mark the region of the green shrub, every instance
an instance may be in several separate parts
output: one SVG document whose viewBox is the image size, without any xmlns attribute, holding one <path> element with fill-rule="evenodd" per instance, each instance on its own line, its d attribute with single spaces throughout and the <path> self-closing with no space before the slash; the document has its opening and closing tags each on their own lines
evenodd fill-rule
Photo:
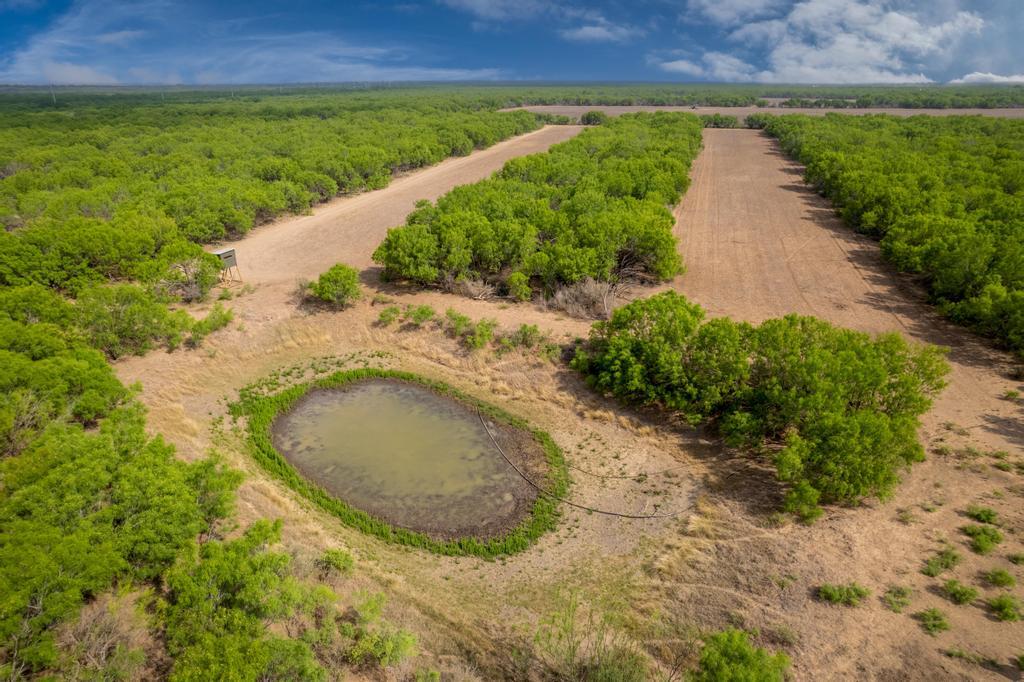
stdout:
<svg viewBox="0 0 1024 682">
<path fill-rule="evenodd" d="M 972 524 L 961 528 L 962 532 L 971 538 L 970 546 L 973 551 L 979 554 L 989 554 L 1003 539 L 1001 532 L 992 526 L 981 526 Z"/>
<path fill-rule="evenodd" d="M 516 347 L 523 348 L 533 348 L 539 345 L 544 336 L 536 325 L 521 324 L 508 338 L 511 344 Z"/>
<path fill-rule="evenodd" d="M 480 350 L 486 347 L 494 339 L 494 332 L 497 326 L 497 322 L 493 320 L 486 319 L 477 321 L 465 338 L 465 342 L 468 347 L 473 350 Z"/>
<path fill-rule="evenodd" d="M 506 281 L 506 285 L 508 289 L 509 296 L 523 302 L 531 300 L 532 294 L 532 290 L 528 276 L 521 272 L 515 272 L 510 274 Z"/>
<path fill-rule="evenodd" d="M 967 508 L 965 513 L 970 518 L 981 523 L 996 524 L 998 520 L 998 516 L 996 512 L 990 508 L 972 505 Z"/>
<path fill-rule="evenodd" d="M 377 323 L 379 326 L 386 327 L 397 321 L 401 313 L 400 307 L 394 306 L 388 306 L 381 310 L 378 316 Z"/>
<path fill-rule="evenodd" d="M 120 284 L 111 286 L 97 286 L 82 292 L 74 308 L 74 321 L 82 330 L 91 345 L 104 351 L 109 357 L 114 358 L 132 354 L 141 355 L 158 345 L 173 349 L 180 345 L 183 333 L 193 326 L 193 321 L 184 311 L 170 312 L 165 305 L 148 292 L 135 285 Z"/>
<path fill-rule="evenodd" d="M 209 334 L 225 327 L 233 320 L 233 311 L 222 307 L 220 303 L 216 303 L 202 320 L 195 321 L 191 326 L 189 336 L 186 340 L 186 345 L 192 348 L 198 347 Z"/>
<path fill-rule="evenodd" d="M 978 590 L 969 586 L 963 584 L 956 580 L 949 580 L 943 586 L 943 593 L 954 603 L 960 605 L 968 604 L 976 599 L 978 595 Z"/>
<path fill-rule="evenodd" d="M 1008 555 L 1007 557 L 1010 562 L 1016 565 L 1024 565 L 1024 553 L 1016 553 Z"/>
<path fill-rule="evenodd" d="M 764 452 L 770 442 L 784 445 L 773 457 L 779 479 L 791 485 L 786 508 L 808 519 L 818 513 L 818 502 L 853 503 L 869 495 L 885 496 L 895 487 L 900 469 L 924 457 L 916 435 L 920 418 L 944 383 L 948 367 L 939 348 L 910 346 L 895 333 L 874 337 L 834 327 L 821 320 L 793 315 L 765 322 L 757 327 L 720 318 L 704 322 L 705 311 L 674 292 L 667 292 L 617 308 L 609 320 L 594 323 L 587 346 L 581 349 L 571 364 L 596 388 L 630 403 L 659 406 L 677 412 L 693 423 L 711 420 L 730 444 Z"/>
<path fill-rule="evenodd" d="M 344 264 L 336 264 L 320 275 L 318 279 L 309 285 L 309 290 L 312 296 L 323 302 L 339 307 L 344 307 L 350 305 L 362 297 L 359 282 L 359 274 L 357 270 Z"/>
<path fill-rule="evenodd" d="M 608 115 L 602 111 L 598 110 L 590 110 L 581 115 L 580 122 L 583 125 L 601 125 L 607 123 L 609 119 Z"/>
<path fill-rule="evenodd" d="M 923 630 L 929 635 L 934 636 L 941 632 L 949 630 L 950 626 L 948 620 L 943 612 L 935 608 L 932 608 L 916 613 L 915 617 L 919 622 Z"/>
<path fill-rule="evenodd" d="M 844 585 L 839 585 L 825 584 L 818 587 L 817 592 L 818 598 L 832 604 L 839 604 L 847 606 L 856 606 L 871 593 L 868 589 L 855 583 L 851 583 Z"/>
<path fill-rule="evenodd" d="M 342 549 L 333 548 L 326 550 L 315 562 L 322 574 L 328 574 L 334 572 L 344 575 L 350 574 L 354 568 L 354 559 L 350 553 Z"/>
<path fill-rule="evenodd" d="M 932 557 L 927 560 L 921 572 L 927 576 L 932 577 L 936 577 L 945 571 L 951 569 L 961 562 L 962 556 L 952 548 L 948 547 L 939 551 Z"/>
<path fill-rule="evenodd" d="M 883 600 L 887 608 L 895 613 L 900 613 L 910 605 L 911 589 L 901 586 L 891 586 L 883 596 Z"/>
<path fill-rule="evenodd" d="M 472 327 L 472 321 L 470 317 L 458 312 L 450 308 L 446 310 L 446 317 L 448 324 L 449 333 L 455 338 L 460 338 L 466 334 Z"/>
<path fill-rule="evenodd" d="M 1017 598 L 1009 594 L 1004 594 L 988 599 L 986 603 L 993 614 L 998 620 L 1015 622 L 1022 618 L 1021 603 Z"/>
<path fill-rule="evenodd" d="M 436 313 L 432 307 L 428 305 L 419 305 L 417 306 L 408 308 L 403 315 L 402 320 L 418 328 L 429 321 L 435 319 Z"/>
<path fill-rule="evenodd" d="M 404 630 L 398 629 L 386 628 L 381 630 L 365 631 L 358 635 L 354 643 L 347 653 L 347 657 L 350 662 L 356 664 L 374 663 L 383 667 L 392 666 L 413 655 L 416 649 L 417 639 L 415 635 Z"/>
<path fill-rule="evenodd" d="M 1010 588 L 1016 585 L 1016 580 L 1010 573 L 1003 569 L 994 569 L 983 574 L 986 582 L 995 587 L 1001 587 Z"/>
<path fill-rule="evenodd" d="M 690 682 L 723 682 L 727 681 L 760 682 L 783 682 L 790 664 L 789 658 L 784 653 L 772 654 L 751 644 L 745 632 L 733 629 L 728 629 L 713 635 L 706 639 L 700 655 L 698 669 L 689 676 Z"/>
</svg>

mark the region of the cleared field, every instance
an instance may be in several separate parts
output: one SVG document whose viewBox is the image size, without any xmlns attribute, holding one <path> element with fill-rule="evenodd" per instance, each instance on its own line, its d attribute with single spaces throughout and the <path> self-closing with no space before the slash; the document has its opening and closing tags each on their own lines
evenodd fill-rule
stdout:
<svg viewBox="0 0 1024 682">
<path fill-rule="evenodd" d="M 677 235 L 688 271 L 674 286 L 713 313 L 754 322 L 791 313 L 819 316 L 840 325 L 869 332 L 897 331 L 912 339 L 950 347 L 950 384 L 924 419 L 923 440 L 929 445 L 1020 453 L 1024 440 L 1020 407 L 1000 397 L 1019 384 L 1005 376 L 1013 361 L 970 333 L 943 320 L 925 300 L 923 291 L 912 279 L 896 274 L 883 260 L 875 242 L 845 227 L 827 202 L 801 183 L 802 167 L 786 159 L 772 139 L 753 130 L 704 130 L 704 149 L 692 172 L 693 183 L 678 212 Z M 931 582 L 918 572 L 921 562 L 943 537 L 955 541 L 963 519 L 956 511 L 985 498 L 1005 481 L 998 471 L 980 473 L 932 452 L 929 462 L 914 468 L 892 502 L 834 516 L 808 532 L 763 540 L 743 553 L 726 553 L 720 566 L 723 589 L 757 572 L 818 573 L 823 581 L 881 584 L 912 584 L 920 596 L 913 608 L 934 606 L 949 612 L 948 602 L 928 592 Z M 903 679 L 927 679 L 941 669 L 949 672 L 960 669 L 937 653 L 938 646 L 962 646 L 994 655 L 1018 645 L 1024 626 L 992 622 L 981 609 L 953 610 L 954 630 L 933 641 L 907 618 L 886 612 L 880 605 L 842 611 L 807 600 L 801 609 L 820 635 L 810 636 L 795 657 L 795 666 L 810 680 L 825 671 L 868 679 L 884 678 L 885 671 L 903 671 Z M 942 508 L 925 516 L 926 527 L 895 522 L 897 509 L 914 509 L 937 498 L 944 500 Z M 778 553 L 789 558 L 774 567 L 764 558 Z M 872 651 L 871 661 L 859 660 L 855 651 Z M 742 565 L 732 573 L 727 567 L 735 561 Z M 976 668 L 971 675 L 983 678 L 986 673 Z"/>
<path fill-rule="evenodd" d="M 1024 108 L 958 109 L 922 109 L 873 108 L 851 109 L 751 107 L 696 107 L 674 106 L 628 106 L 606 105 L 579 106 L 559 105 L 532 105 L 520 108 L 533 112 L 577 117 L 588 111 L 599 110 L 613 116 L 632 112 L 681 111 L 696 114 L 718 114 L 735 116 L 741 119 L 751 114 L 766 113 L 778 115 L 791 114 L 802 114 L 822 116 L 828 113 L 839 113 L 853 115 L 876 114 L 888 114 L 896 116 L 932 115 L 941 116 L 976 115 L 1011 118 L 1024 118 Z"/>
<path fill-rule="evenodd" d="M 934 453 L 908 473 L 893 499 L 854 509 L 830 508 L 814 526 L 767 523 L 779 500 L 773 477 L 699 433 L 682 430 L 615 406 L 586 389 L 576 375 L 532 356 L 469 354 L 438 331 L 397 331 L 377 327 L 373 294 L 497 320 L 503 328 L 534 323 L 563 343 L 586 334 L 588 324 L 536 306 L 472 300 L 435 292 L 381 287 L 369 257 L 387 228 L 399 224 L 418 198 L 435 198 L 452 186 L 484 177 L 512 156 L 541 150 L 579 131 L 555 126 L 396 180 L 385 189 L 335 201 L 309 216 L 279 221 L 236 243 L 243 274 L 256 288 L 231 302 L 239 323 L 211 337 L 200 352 L 152 353 L 116 363 L 121 380 L 142 383 L 140 398 L 150 410 L 148 425 L 193 458 L 214 447 L 250 476 L 238 494 L 241 523 L 268 516 L 285 519 L 284 545 L 301 556 L 340 544 L 354 551 L 365 575 L 351 589 L 387 589 L 394 620 L 415 631 L 440 664 L 471 653 L 481 679 L 523 678 L 511 651 L 530 647 L 533 626 L 552 611 L 558 589 L 576 589 L 588 600 L 603 601 L 635 621 L 630 633 L 667 667 L 692 643 L 692 625 L 714 629 L 736 623 L 762 632 L 762 643 L 793 655 L 795 679 L 1003 679 L 1012 672 L 1005 657 L 1020 648 L 1024 624 L 996 622 L 981 606 L 953 606 L 920 571 L 923 561 L 949 540 L 965 558 L 952 576 L 969 582 L 1009 552 L 1022 552 L 1021 474 L 990 467 L 997 459 L 956 453 L 1004 451 L 1019 459 L 1024 442 L 1021 406 L 999 398 L 1019 385 L 1005 376 L 1013 360 L 936 315 L 913 280 L 893 274 L 872 242 L 841 225 L 827 202 L 801 184 L 801 169 L 783 156 L 769 137 L 749 130 L 705 130 L 704 149 L 691 172 L 693 183 L 678 210 L 676 232 L 688 272 L 671 284 L 715 314 L 756 321 L 794 311 L 866 331 L 897 331 L 911 338 L 951 346 L 951 383 L 925 421 L 922 437 Z M 256 469 L 237 435 L 212 423 L 225 412 L 221 398 L 276 369 L 325 355 L 390 352 L 381 364 L 434 376 L 532 421 L 553 435 L 575 470 L 571 498 L 597 507 L 635 513 L 682 510 L 677 519 L 623 520 L 566 509 L 563 523 L 529 550 L 499 563 L 452 559 L 387 546 L 315 511 Z M 296 278 L 313 276 L 338 260 L 363 268 L 367 299 L 342 313 L 307 313 L 291 297 Z M 1008 536 L 997 556 L 975 556 L 964 546 L 962 511 L 971 503 L 997 508 Z M 852 581 L 865 585 L 873 594 L 857 609 L 825 605 L 813 597 L 815 585 Z M 945 611 L 953 628 L 933 639 L 909 615 L 932 607 Z M 888 611 L 879 598 L 892 584 L 911 588 L 912 604 L 902 615 Z M 958 647 L 999 661 L 995 670 L 950 658 L 941 651 Z M 654 472 L 640 483 L 628 474 Z"/>
</svg>

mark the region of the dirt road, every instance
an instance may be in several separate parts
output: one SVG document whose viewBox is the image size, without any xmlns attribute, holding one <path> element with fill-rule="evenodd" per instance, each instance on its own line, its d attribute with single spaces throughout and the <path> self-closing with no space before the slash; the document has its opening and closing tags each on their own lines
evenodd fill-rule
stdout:
<svg viewBox="0 0 1024 682">
<path fill-rule="evenodd" d="M 518 108 L 533 112 L 568 116 L 576 118 L 588 111 L 601 110 L 613 116 L 625 113 L 663 111 L 679 111 L 701 115 L 720 114 L 734 116 L 742 121 L 746 116 L 757 113 L 767 113 L 776 115 L 795 114 L 803 114 L 815 116 L 823 116 L 827 113 L 837 113 L 853 115 L 876 114 L 887 114 L 898 116 L 932 115 L 937 116 L 974 115 L 1008 118 L 1024 118 L 1024 108 L 960 109 L 914 109 L 880 108 L 846 109 L 755 107 L 728 107 L 640 106 L 593 105 L 588 106 L 552 105 L 532 105 Z"/>
<path fill-rule="evenodd" d="M 501 142 L 487 149 L 476 151 L 469 156 L 453 158 L 395 179 L 384 189 L 336 199 L 315 209 L 311 215 L 286 218 L 257 229 L 243 239 L 222 246 L 235 248 L 246 281 L 261 284 L 292 282 L 300 278 L 312 278 L 340 260 L 361 269 L 371 266 L 370 255 L 383 239 L 388 228 L 401 225 L 420 199 L 434 200 L 455 186 L 480 180 L 498 170 L 511 158 L 545 151 L 552 145 L 575 136 L 582 128 L 575 126 L 548 126 L 534 132 Z"/>
<path fill-rule="evenodd" d="M 938 581 L 919 574 L 920 563 L 945 541 L 955 543 L 966 556 L 965 566 L 949 576 L 974 584 L 979 571 L 1012 566 L 996 558 L 984 560 L 962 549 L 962 510 L 971 503 L 1008 508 L 1004 513 L 1021 530 L 1020 475 L 994 470 L 984 455 L 939 456 L 935 445 L 977 453 L 1002 452 L 1019 459 L 1024 445 L 1023 409 L 1001 396 L 1021 383 L 1007 378 L 1013 360 L 974 335 L 941 319 L 914 281 L 897 273 L 882 260 L 877 243 L 843 226 L 828 202 L 801 183 L 802 168 L 784 156 L 770 137 L 751 130 L 704 130 L 704 148 L 692 171 L 692 184 L 677 214 L 676 233 L 688 272 L 672 285 L 715 314 L 756 322 L 790 313 L 814 315 L 846 327 L 873 333 L 895 331 L 915 340 L 949 347 L 950 384 L 925 418 L 922 439 L 933 446 L 929 462 L 914 467 L 890 504 L 833 515 L 804 532 L 762 540 L 738 553 L 724 545 L 709 575 L 722 576 L 721 589 L 730 589 L 758 574 L 815 576 L 818 582 L 844 583 L 855 580 L 879 594 L 894 583 L 913 588 L 913 611 L 935 606 L 950 615 L 953 629 L 935 640 L 923 634 L 909 616 L 890 613 L 878 602 L 859 609 L 842 609 L 786 594 L 764 600 L 814 624 L 802 629 L 795 659 L 801 679 L 926 679 L 999 678 L 999 674 L 942 657 L 940 647 L 979 651 L 1000 661 L 999 672 L 1012 674 L 1006 655 L 1021 643 L 1024 629 L 1020 623 L 997 623 L 980 608 L 951 608 L 937 593 Z M 767 594 L 781 592 L 772 585 L 757 588 Z M 1021 551 L 1019 539 L 1004 551 Z M 854 652 L 870 653 L 870 661 Z"/>
</svg>

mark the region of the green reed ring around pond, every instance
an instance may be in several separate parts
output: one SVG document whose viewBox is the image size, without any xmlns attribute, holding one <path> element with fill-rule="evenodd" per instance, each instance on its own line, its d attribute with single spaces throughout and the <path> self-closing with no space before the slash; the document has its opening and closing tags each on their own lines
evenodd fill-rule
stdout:
<svg viewBox="0 0 1024 682">
<path fill-rule="evenodd" d="M 267 394 L 254 387 L 241 390 L 239 401 L 231 406 L 232 416 L 248 416 L 249 439 L 255 460 L 269 473 L 350 526 L 391 542 L 425 548 L 441 554 L 491 556 L 520 552 L 557 523 L 557 501 L 533 488 L 506 461 L 495 445 L 538 485 L 558 498 L 565 496 L 569 480 L 562 453 L 547 433 L 530 427 L 525 421 L 443 383 L 402 371 L 370 369 L 340 371 L 323 379 Z"/>
</svg>

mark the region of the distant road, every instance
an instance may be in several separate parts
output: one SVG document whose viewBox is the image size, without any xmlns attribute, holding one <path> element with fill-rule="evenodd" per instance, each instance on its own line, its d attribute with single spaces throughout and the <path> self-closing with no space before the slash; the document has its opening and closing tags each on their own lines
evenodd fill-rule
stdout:
<svg viewBox="0 0 1024 682">
<path fill-rule="evenodd" d="M 534 105 L 504 110 L 524 109 L 533 112 L 578 117 L 588 111 L 599 110 L 613 116 L 632 112 L 681 111 L 699 114 L 718 114 L 735 116 L 741 119 L 751 114 L 766 113 L 777 115 L 792 114 L 804 114 L 816 116 L 822 116 L 827 113 L 837 113 L 853 115 L 876 114 L 888 114 L 898 116 L 931 115 L 937 116 L 974 115 L 1008 118 L 1024 118 L 1024 108 L 962 109 L 908 109 L 886 108 L 842 109 L 760 107 L 699 107 L 695 108 L 684 106 L 625 106 L 603 105 L 581 106 L 546 105 Z"/>
</svg>

